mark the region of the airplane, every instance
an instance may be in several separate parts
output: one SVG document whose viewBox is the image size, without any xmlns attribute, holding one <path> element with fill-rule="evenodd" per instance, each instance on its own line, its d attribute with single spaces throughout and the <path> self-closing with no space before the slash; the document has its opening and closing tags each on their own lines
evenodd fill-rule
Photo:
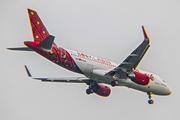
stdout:
<svg viewBox="0 0 180 120">
<path fill-rule="evenodd" d="M 48 32 L 36 11 L 27 8 L 28 12 L 34 41 L 24 41 L 24 43 L 27 47 L 6 48 L 10 50 L 29 51 L 34 51 L 44 57 L 56 64 L 68 70 L 84 75 L 84 77 L 70 77 L 48 78 L 33 78 L 37 80 L 41 80 L 43 82 L 56 82 L 79 83 L 84 83 L 88 85 L 86 92 L 89 95 L 95 93 L 103 97 L 107 97 L 111 94 L 110 84 L 112 87 L 119 86 L 123 86 L 141 91 L 147 93 L 149 99 L 147 103 L 152 104 L 155 102 L 152 99 L 152 94 L 164 96 L 172 94 L 170 88 L 166 82 L 161 78 L 157 75 L 136 68 L 149 48 L 150 46 L 150 41 L 148 36 L 143 25 L 142 28 L 144 38 L 143 42 L 120 64 L 117 64 L 108 60 L 103 59 L 86 54 L 63 48 L 57 46 L 54 42 L 55 37 Z M 26 65 L 25 66 L 26 71 L 29 77 L 32 77 L 31 74 Z"/>
</svg>

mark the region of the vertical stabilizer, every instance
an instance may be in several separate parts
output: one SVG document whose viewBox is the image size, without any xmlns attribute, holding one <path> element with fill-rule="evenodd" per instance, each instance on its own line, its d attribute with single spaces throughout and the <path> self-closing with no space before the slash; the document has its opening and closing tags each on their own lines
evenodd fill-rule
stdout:
<svg viewBox="0 0 180 120">
<path fill-rule="evenodd" d="M 35 42 L 40 43 L 49 36 L 49 34 L 43 23 L 38 15 L 36 11 L 29 9 L 28 8 L 28 12 L 31 25 L 33 35 L 34 41 Z"/>
</svg>

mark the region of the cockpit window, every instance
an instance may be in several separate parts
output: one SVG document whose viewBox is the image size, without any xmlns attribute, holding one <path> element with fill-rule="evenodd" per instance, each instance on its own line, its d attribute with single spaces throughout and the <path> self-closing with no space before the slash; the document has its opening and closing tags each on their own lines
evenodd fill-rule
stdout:
<svg viewBox="0 0 180 120">
<path fill-rule="evenodd" d="M 163 79 L 162 81 L 165 83 L 166 83 Z"/>
</svg>

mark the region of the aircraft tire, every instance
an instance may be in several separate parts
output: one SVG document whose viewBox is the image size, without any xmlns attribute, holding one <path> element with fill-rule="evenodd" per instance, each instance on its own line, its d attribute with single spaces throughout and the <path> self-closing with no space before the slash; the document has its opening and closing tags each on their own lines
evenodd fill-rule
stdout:
<svg viewBox="0 0 180 120">
<path fill-rule="evenodd" d="M 111 86 L 113 87 L 119 84 L 120 83 L 116 80 L 111 82 Z"/>
<path fill-rule="evenodd" d="M 94 91 L 91 87 L 90 92 L 91 93 L 95 92 Z"/>
<path fill-rule="evenodd" d="M 116 86 L 115 85 L 114 81 L 112 81 L 111 84 L 112 87 Z"/>
<path fill-rule="evenodd" d="M 91 92 L 90 89 L 86 89 L 86 92 L 88 95 L 92 93 Z"/>
<path fill-rule="evenodd" d="M 149 105 L 150 104 L 154 104 L 154 101 L 150 99 L 151 100 L 148 100 Z"/>
<path fill-rule="evenodd" d="M 113 87 L 116 85 L 114 81 L 112 81 L 111 84 L 112 88 Z"/>
<path fill-rule="evenodd" d="M 115 85 L 118 85 L 120 83 L 116 80 L 114 81 Z"/>
</svg>

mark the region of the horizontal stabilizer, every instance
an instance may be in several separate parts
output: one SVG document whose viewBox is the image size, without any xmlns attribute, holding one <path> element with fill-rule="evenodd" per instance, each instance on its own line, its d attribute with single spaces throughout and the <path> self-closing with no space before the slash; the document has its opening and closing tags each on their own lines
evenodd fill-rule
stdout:
<svg viewBox="0 0 180 120">
<path fill-rule="evenodd" d="M 12 50 L 25 51 L 33 51 L 33 50 L 27 47 L 18 47 L 14 48 L 7 48 L 8 50 Z"/>
<path fill-rule="evenodd" d="M 51 50 L 53 42 L 54 42 L 54 39 L 55 37 L 51 35 L 50 35 L 46 38 L 40 43 L 39 44 L 38 46 L 48 50 Z"/>
</svg>

